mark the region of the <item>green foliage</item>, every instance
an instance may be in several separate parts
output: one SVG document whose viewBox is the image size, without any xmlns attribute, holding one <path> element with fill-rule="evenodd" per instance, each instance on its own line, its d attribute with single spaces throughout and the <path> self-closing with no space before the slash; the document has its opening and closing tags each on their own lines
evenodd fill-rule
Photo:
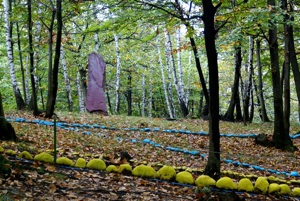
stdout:
<svg viewBox="0 0 300 201">
<path fill-rule="evenodd" d="M 269 184 L 269 183 L 265 177 L 258 177 L 256 181 L 254 187 L 256 192 L 257 191 L 261 193 L 266 194 L 268 190 Z"/>
<path fill-rule="evenodd" d="M 132 171 L 132 167 L 128 164 L 121 164 L 118 169 L 118 172 L 121 173 L 131 173 Z"/>
<path fill-rule="evenodd" d="M 176 181 L 183 184 L 194 184 L 194 179 L 191 173 L 189 172 L 183 171 L 178 173 L 177 173 L 176 177 Z"/>
<path fill-rule="evenodd" d="M 142 165 L 138 165 L 140 166 L 136 166 L 132 171 L 132 174 L 135 176 L 143 177 L 152 178 L 157 178 L 157 174 L 155 170 L 150 166 Z"/>
<path fill-rule="evenodd" d="M 1 145 L 0 147 L 0 154 L 3 153 L 4 153 L 4 149 Z"/>
<path fill-rule="evenodd" d="M 163 180 L 171 180 L 175 178 L 176 177 L 176 173 L 175 169 L 171 166 L 164 166 L 160 168 L 157 172 L 158 178 L 162 179 Z"/>
<path fill-rule="evenodd" d="M 19 158 L 23 158 L 28 160 L 32 160 L 33 158 L 31 154 L 27 151 L 25 151 L 21 152 L 18 156 Z"/>
<path fill-rule="evenodd" d="M 110 173 L 113 172 L 118 172 L 118 168 L 114 165 L 110 165 L 106 168 L 106 172 Z"/>
<path fill-rule="evenodd" d="M 97 170 L 104 170 L 106 169 L 106 165 L 104 161 L 100 159 L 93 159 L 89 161 L 86 166 L 87 168 Z"/>
<path fill-rule="evenodd" d="M 53 156 L 45 152 L 44 152 L 42 153 L 41 153 L 35 156 L 34 159 L 36 161 L 38 161 L 48 163 L 53 163 L 54 161 Z"/>
<path fill-rule="evenodd" d="M 271 183 L 269 186 L 268 191 L 269 194 L 278 193 L 280 191 L 280 187 L 279 184 L 275 183 Z"/>
<path fill-rule="evenodd" d="M 299 197 L 300 197 L 300 188 L 298 187 L 297 187 L 293 189 L 292 196 Z"/>
<path fill-rule="evenodd" d="M 58 159 L 57 157 L 56 163 L 62 165 L 73 166 L 74 164 L 74 162 L 68 158 L 66 157 L 59 157 Z"/>
<path fill-rule="evenodd" d="M 9 149 L 5 151 L 6 154 L 11 156 L 15 156 L 16 154 L 17 153 L 13 150 Z"/>
<path fill-rule="evenodd" d="M 237 186 L 236 185 L 231 178 L 227 177 L 223 177 L 219 179 L 216 183 L 216 187 L 224 189 L 228 189 L 232 190 L 237 189 Z"/>
<path fill-rule="evenodd" d="M 207 187 L 214 186 L 216 185 L 216 181 L 212 178 L 209 176 L 205 175 L 201 175 L 196 179 L 195 184 L 199 187 Z"/>
<path fill-rule="evenodd" d="M 280 189 L 280 194 L 283 195 L 290 195 L 291 191 L 290 187 L 286 184 L 281 184 L 279 185 Z"/>
<path fill-rule="evenodd" d="M 251 179 L 245 178 L 241 179 L 238 183 L 238 186 L 237 187 L 239 191 L 253 192 L 254 191 L 254 187 L 251 181 L 249 180 Z"/>
<path fill-rule="evenodd" d="M 75 167 L 81 168 L 85 168 L 86 166 L 86 160 L 82 158 L 78 158 L 75 164 Z"/>
</svg>

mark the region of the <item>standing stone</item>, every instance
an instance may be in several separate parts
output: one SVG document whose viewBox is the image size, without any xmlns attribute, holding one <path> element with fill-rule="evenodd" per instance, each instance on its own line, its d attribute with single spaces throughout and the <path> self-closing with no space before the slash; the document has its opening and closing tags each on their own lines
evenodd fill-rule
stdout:
<svg viewBox="0 0 300 201">
<path fill-rule="evenodd" d="M 100 113 L 106 115 L 108 115 L 106 104 L 105 95 L 105 75 L 106 65 L 103 59 L 100 55 L 95 53 L 91 53 L 88 58 L 88 85 L 87 90 L 86 107 L 87 111 L 91 113 Z"/>
</svg>

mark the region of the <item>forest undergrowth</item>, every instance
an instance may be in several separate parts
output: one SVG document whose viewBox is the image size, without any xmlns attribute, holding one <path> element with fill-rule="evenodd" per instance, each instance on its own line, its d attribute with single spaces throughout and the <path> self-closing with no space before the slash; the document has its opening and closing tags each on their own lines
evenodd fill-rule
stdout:
<svg viewBox="0 0 300 201">
<path fill-rule="evenodd" d="M 0 200 L 198 200 L 230 200 L 238 199 L 231 196 L 226 198 L 222 195 L 213 192 L 203 193 L 195 193 L 196 186 L 180 185 L 168 182 L 138 178 L 130 175 L 114 173 L 109 174 L 104 171 L 81 170 L 24 160 L 19 160 L 16 156 L 23 151 L 27 151 L 34 156 L 43 152 L 53 153 L 54 127 L 32 123 L 18 122 L 12 122 L 19 140 L 16 142 L 2 141 L 0 145 L 6 150 L 13 150 L 15 154 L 2 153 L 11 163 L 1 164 L 9 169 L 9 173 L 1 175 L 0 186 Z M 57 157 L 67 157 L 75 162 L 77 158 L 81 157 L 88 161 L 94 158 L 101 158 L 108 164 L 115 164 L 130 163 L 133 167 L 142 164 L 148 164 L 157 169 L 163 165 L 174 166 L 179 171 L 189 168 L 196 179 L 201 174 L 207 162 L 208 148 L 208 136 L 195 134 L 192 132 L 208 132 L 208 121 L 197 119 L 180 119 L 173 121 L 160 118 L 149 118 L 118 116 L 104 116 L 87 114 L 63 113 L 57 113 L 57 122 L 63 122 L 69 124 L 99 125 L 103 127 L 82 127 L 72 130 L 57 128 Z M 254 138 L 227 137 L 221 137 L 221 172 L 230 172 L 230 177 L 237 181 L 241 175 L 267 176 L 273 175 L 284 181 L 298 180 L 298 178 L 283 174 L 273 174 L 266 170 L 271 169 L 280 172 L 300 172 L 299 159 L 299 150 L 293 153 L 278 150 L 272 147 L 266 147 L 255 144 Z M 220 134 L 255 134 L 264 133 L 271 138 L 273 123 L 255 123 L 245 125 L 241 123 L 220 122 Z M 254 198 L 245 192 L 239 200 L 284 200 L 277 197 L 258 195 Z M 27 113 L 20 113 L 12 112 L 6 114 L 6 118 L 17 117 L 32 121 L 37 118 Z M 298 123 L 291 123 L 290 133 L 293 134 L 300 130 Z M 200 154 L 190 154 L 186 152 L 167 149 L 170 147 L 191 151 L 196 151 Z M 225 159 L 251 165 L 250 167 L 225 162 Z M 300 139 L 296 138 L 292 140 L 296 147 L 300 148 Z M 121 157 L 122 153 L 127 153 L 131 158 L 126 160 Z M 255 165 L 265 169 L 259 171 L 251 166 Z M 143 140 L 154 142 L 161 146 L 156 146 Z M 178 131 L 191 131 L 191 135 Z M 51 121 L 40 116 L 40 120 Z M 290 185 L 297 187 L 298 183 Z"/>
</svg>

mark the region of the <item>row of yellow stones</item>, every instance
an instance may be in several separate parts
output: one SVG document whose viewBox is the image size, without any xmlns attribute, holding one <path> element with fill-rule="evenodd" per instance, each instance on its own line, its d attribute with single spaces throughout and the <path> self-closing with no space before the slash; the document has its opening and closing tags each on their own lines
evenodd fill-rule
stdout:
<svg viewBox="0 0 300 201">
<path fill-rule="evenodd" d="M 156 178 L 164 180 L 175 180 L 180 183 L 185 184 L 196 185 L 201 188 L 206 187 L 216 187 L 222 189 L 243 191 L 267 194 L 276 194 L 300 197 L 300 188 L 296 187 L 291 190 L 287 183 L 285 180 L 280 180 L 272 176 L 268 177 L 257 177 L 255 175 L 244 175 L 245 178 L 240 179 L 237 185 L 230 177 L 225 176 L 216 181 L 212 178 L 206 175 L 201 175 L 195 180 L 193 176 L 188 169 L 188 168 L 184 171 L 176 173 L 175 167 L 163 165 L 157 172 L 153 167 L 142 164 L 137 166 L 133 169 L 129 164 L 122 164 L 119 166 L 111 165 L 107 166 L 103 160 L 99 159 L 91 159 L 87 164 L 85 159 L 79 157 L 74 165 L 73 161 L 66 157 L 59 157 L 56 161 L 57 164 L 70 166 L 74 166 L 78 168 L 86 168 L 96 170 L 105 170 L 109 173 L 113 172 L 118 173 L 123 173 L 125 172 L 130 173 L 135 176 L 150 178 Z M 46 152 L 37 155 L 33 158 L 29 152 L 24 151 L 17 156 L 20 158 L 48 163 L 54 163 L 54 157 Z M 5 153 L 9 155 L 16 155 L 13 150 L 7 150 Z M 230 174 L 237 176 L 237 173 L 233 173 L 230 171 L 224 171 L 223 174 L 232 175 Z M 256 178 L 254 186 L 249 178 L 254 177 Z M 4 153 L 4 150 L 0 145 L 0 153 Z"/>
</svg>

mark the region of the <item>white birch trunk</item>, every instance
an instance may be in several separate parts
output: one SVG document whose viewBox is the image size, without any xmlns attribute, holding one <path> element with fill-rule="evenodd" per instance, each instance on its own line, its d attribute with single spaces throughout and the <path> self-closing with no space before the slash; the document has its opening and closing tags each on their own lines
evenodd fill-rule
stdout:
<svg viewBox="0 0 300 201">
<path fill-rule="evenodd" d="M 172 66 L 174 67 L 174 60 L 172 60 L 171 50 L 172 52 L 171 45 L 170 36 L 167 30 L 165 28 L 164 34 L 165 32 L 165 53 L 167 69 L 168 84 L 167 82 L 168 87 L 168 91 L 170 99 L 171 105 L 172 110 L 174 118 L 175 118 L 176 111 L 175 110 L 173 98 L 172 85 L 172 77 L 171 79 L 172 69 L 173 69 Z M 177 92 L 177 84 L 175 84 L 175 88 Z M 175 78 L 174 75 L 173 78 Z M 173 72 L 174 74 L 174 71 Z M 175 83 L 175 80 L 174 81 Z"/>
<path fill-rule="evenodd" d="M 26 100 L 27 100 L 26 105 L 29 105 L 30 101 L 29 84 L 30 75 L 29 64 L 29 57 L 27 54 L 26 59 L 26 63 L 25 67 L 26 65 L 25 70 L 26 68 L 25 73 L 25 87 L 26 97 L 27 95 Z"/>
<path fill-rule="evenodd" d="M 100 48 L 99 42 L 99 38 L 98 33 L 97 31 L 94 35 L 95 45 L 95 52 L 98 53 Z"/>
<path fill-rule="evenodd" d="M 145 117 L 145 113 L 146 101 L 146 91 L 145 87 L 146 89 L 146 85 L 145 78 L 146 69 L 144 66 L 144 72 L 142 74 L 142 106 L 141 113 L 142 117 Z"/>
<path fill-rule="evenodd" d="M 160 48 L 158 41 L 158 40 L 156 41 L 158 46 L 157 45 L 157 50 L 159 59 L 159 63 L 161 71 L 162 79 L 162 83 L 164 91 L 165 98 L 166 102 L 169 115 L 170 118 L 174 118 L 173 115 L 171 107 L 169 100 L 168 93 L 167 85 L 165 80 L 165 76 L 164 67 L 162 60 Z"/>
<path fill-rule="evenodd" d="M 23 102 L 25 101 L 21 100 L 22 98 L 18 85 L 15 72 L 15 67 L 13 59 L 13 52 L 12 41 L 10 31 L 11 26 L 9 20 L 10 16 L 9 15 L 9 0 L 3 0 L 4 14 L 4 23 L 6 35 L 6 41 L 7 53 L 8 65 L 10 70 L 10 74 L 11 80 L 12 85 L 15 96 L 18 109 L 23 109 L 18 107 L 22 106 L 18 104 L 21 102 L 25 103 Z"/>
<path fill-rule="evenodd" d="M 64 50 L 62 45 L 61 48 L 61 59 L 63 70 L 64 77 L 65 83 L 66 94 L 68 102 L 69 110 L 70 111 L 72 111 L 73 107 L 73 102 L 71 94 L 71 89 L 70 80 L 68 75 L 68 71 Z"/>
<path fill-rule="evenodd" d="M 188 107 L 188 102 L 190 94 L 191 77 L 191 73 L 192 59 L 192 51 L 190 51 L 189 54 L 188 71 L 188 75 L 187 80 L 188 80 L 187 84 L 187 88 L 185 96 L 185 101 Z"/>
<path fill-rule="evenodd" d="M 120 53 L 119 49 L 118 38 L 117 34 L 114 34 L 115 43 L 116 57 L 117 61 L 116 78 L 116 98 L 115 109 L 115 113 L 118 114 L 119 112 L 120 96 L 119 92 L 120 88 L 120 78 L 121 62 Z"/>
<path fill-rule="evenodd" d="M 34 51 L 34 73 L 35 85 L 36 89 L 38 89 L 39 81 L 37 75 L 36 77 L 36 72 L 38 65 L 39 61 L 38 56 L 40 49 L 39 43 L 40 41 L 41 24 L 39 20 L 38 19 L 35 26 L 36 28 L 36 34 L 34 38 L 34 42 L 36 45 L 36 49 Z M 42 9 L 41 8 L 42 4 L 40 3 L 38 3 L 38 16 L 40 17 L 42 13 Z"/>
<path fill-rule="evenodd" d="M 168 67 L 173 73 L 173 79 L 177 95 L 178 101 L 180 105 L 181 110 L 183 115 L 185 116 L 184 111 L 186 111 L 187 110 L 185 102 L 184 93 L 184 92 L 180 87 L 178 82 L 178 78 L 176 70 L 174 57 L 172 53 L 172 44 L 170 35 L 168 31 L 166 29 L 164 33 L 165 33 L 166 43 L 166 55 Z"/>
<path fill-rule="evenodd" d="M 184 102 L 186 107 L 187 107 L 187 103 L 185 95 L 184 87 L 183 76 L 183 72 L 181 62 L 181 48 L 180 29 L 179 27 L 176 31 L 177 50 L 177 55 L 178 73 L 178 88 L 181 98 Z M 174 76 L 176 76 L 176 72 L 174 67 Z"/>
<path fill-rule="evenodd" d="M 152 103 L 153 99 L 152 101 L 153 95 L 153 91 L 152 78 L 154 71 L 153 73 L 153 69 L 151 65 L 150 67 L 150 71 L 149 80 L 149 92 L 148 107 L 149 107 L 148 112 L 148 116 L 151 117 L 152 117 Z"/>
<path fill-rule="evenodd" d="M 85 106 L 84 93 L 81 87 L 81 77 L 79 71 L 77 74 L 76 81 L 78 93 L 79 103 L 80 112 L 85 112 Z"/>
</svg>

